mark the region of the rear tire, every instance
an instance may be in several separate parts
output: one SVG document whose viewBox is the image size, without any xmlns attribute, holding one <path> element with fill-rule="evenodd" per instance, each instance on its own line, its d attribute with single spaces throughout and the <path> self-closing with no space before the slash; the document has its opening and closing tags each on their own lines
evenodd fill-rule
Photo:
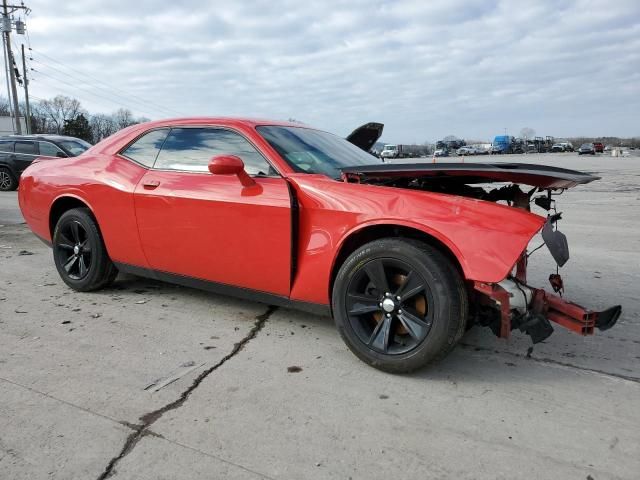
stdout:
<svg viewBox="0 0 640 480">
<path fill-rule="evenodd" d="M 465 332 L 468 309 L 468 300 L 463 278 L 447 258 L 435 248 L 418 241 L 407 239 L 388 238 L 366 244 L 351 254 L 341 267 L 336 278 L 332 294 L 333 317 L 341 337 L 356 356 L 375 368 L 392 373 L 404 373 L 413 371 L 442 358 L 453 348 Z"/>
<path fill-rule="evenodd" d="M 11 191 L 15 190 L 18 186 L 18 182 L 16 178 L 11 171 L 11 170 L 6 167 L 0 167 L 0 191 Z"/>
<path fill-rule="evenodd" d="M 53 254 L 56 267 L 63 281 L 74 290 L 81 291 L 93 291 L 109 285 L 115 280 L 118 272 L 115 266 L 109 257 L 96 221 L 88 208 L 74 208 L 64 213 L 57 222 L 53 237 Z"/>
</svg>

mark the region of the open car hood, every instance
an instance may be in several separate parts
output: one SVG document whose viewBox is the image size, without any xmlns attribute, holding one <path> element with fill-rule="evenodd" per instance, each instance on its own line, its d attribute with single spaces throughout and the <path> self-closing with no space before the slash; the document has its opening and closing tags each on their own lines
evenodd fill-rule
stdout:
<svg viewBox="0 0 640 480">
<path fill-rule="evenodd" d="M 384 125 L 380 123 L 370 122 L 359 127 L 346 137 L 346 140 L 362 149 L 363 150 L 368 152 L 380 137 L 383 131 Z"/>
<path fill-rule="evenodd" d="M 509 182 L 528 185 L 544 189 L 557 189 L 568 188 L 600 179 L 600 177 L 587 173 L 550 166 L 520 163 L 446 163 L 424 164 L 378 164 L 363 166 L 343 168 L 342 172 L 346 179 L 356 177 L 361 180 L 390 178 L 426 178 L 433 177 L 433 180 L 456 180 L 461 183 L 467 184 L 499 182 Z"/>
</svg>

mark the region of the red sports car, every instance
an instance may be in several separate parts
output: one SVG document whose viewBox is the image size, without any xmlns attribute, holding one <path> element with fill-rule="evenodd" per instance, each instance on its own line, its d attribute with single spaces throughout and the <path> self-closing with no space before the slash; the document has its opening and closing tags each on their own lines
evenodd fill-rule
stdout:
<svg viewBox="0 0 640 480">
<path fill-rule="evenodd" d="M 565 236 L 556 229 L 555 196 L 564 189 L 598 179 L 592 175 L 554 167 L 506 163 L 479 164 L 457 163 L 387 164 L 367 152 L 381 134 L 382 124 L 365 124 L 346 139 L 299 124 L 228 118 L 188 118 L 152 122 L 128 127 L 74 158 L 36 161 L 23 172 L 18 199 L 25 219 L 34 233 L 53 247 L 54 262 L 63 281 L 75 290 L 86 291 L 107 287 L 121 271 L 269 303 L 331 313 L 343 340 L 360 359 L 378 368 L 394 372 L 409 372 L 449 353 L 471 323 L 489 326 L 498 335 L 506 338 L 515 327 L 540 342 L 553 331 L 550 320 L 584 335 L 613 326 L 620 314 L 619 306 L 595 313 L 526 283 L 527 244 L 539 230 L 559 266 L 569 259 Z M 562 279 L 555 273 L 550 278 L 553 290 L 562 291 Z M 532 206 L 541 210 L 542 216 L 530 212 Z"/>
</svg>

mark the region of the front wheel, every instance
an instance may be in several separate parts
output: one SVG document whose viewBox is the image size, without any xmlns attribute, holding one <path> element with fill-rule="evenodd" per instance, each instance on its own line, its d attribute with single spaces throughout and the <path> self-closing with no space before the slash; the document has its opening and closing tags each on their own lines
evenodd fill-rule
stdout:
<svg viewBox="0 0 640 480">
<path fill-rule="evenodd" d="M 368 243 L 351 254 L 341 267 L 335 281 L 332 296 L 333 316 L 341 337 L 356 356 L 365 362 L 381 370 L 396 373 L 410 372 L 442 358 L 453 348 L 465 331 L 467 315 L 467 295 L 462 277 L 448 259 L 436 249 L 421 242 L 405 239 L 389 238 Z"/>
<path fill-rule="evenodd" d="M 64 282 L 76 291 L 90 291 L 102 288 L 113 282 L 117 274 L 117 269 L 108 256 L 104 243 L 97 224 L 87 208 L 76 208 L 63 213 L 56 225 L 53 237 L 53 249 L 54 261 L 59 274 Z"/>
</svg>

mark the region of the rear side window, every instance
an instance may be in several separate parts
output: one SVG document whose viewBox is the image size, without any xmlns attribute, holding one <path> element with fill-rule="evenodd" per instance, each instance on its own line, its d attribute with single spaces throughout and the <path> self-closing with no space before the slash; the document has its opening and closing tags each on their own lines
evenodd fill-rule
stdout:
<svg viewBox="0 0 640 480">
<path fill-rule="evenodd" d="M 225 154 L 238 156 L 244 161 L 246 172 L 250 175 L 272 175 L 276 173 L 263 156 L 241 135 L 229 130 L 217 128 L 173 128 L 168 136 L 156 161 L 155 168 L 159 169 L 202 172 L 207 172 L 209 162 L 213 156 Z"/>
<path fill-rule="evenodd" d="M 40 155 L 47 156 L 56 157 L 59 153 L 63 153 L 66 158 L 66 155 L 60 148 L 53 144 L 49 142 L 39 142 Z"/>
<path fill-rule="evenodd" d="M 13 153 L 14 151 L 14 142 L 12 141 L 0 141 L 0 154 L 7 153 Z"/>
<path fill-rule="evenodd" d="M 127 157 L 147 167 L 152 167 L 169 131 L 168 129 L 160 129 L 148 132 L 137 140 L 123 151 L 122 154 Z"/>
<path fill-rule="evenodd" d="M 37 147 L 35 142 L 27 141 L 15 141 L 15 153 L 19 153 L 32 155 L 36 155 L 38 152 Z"/>
</svg>

